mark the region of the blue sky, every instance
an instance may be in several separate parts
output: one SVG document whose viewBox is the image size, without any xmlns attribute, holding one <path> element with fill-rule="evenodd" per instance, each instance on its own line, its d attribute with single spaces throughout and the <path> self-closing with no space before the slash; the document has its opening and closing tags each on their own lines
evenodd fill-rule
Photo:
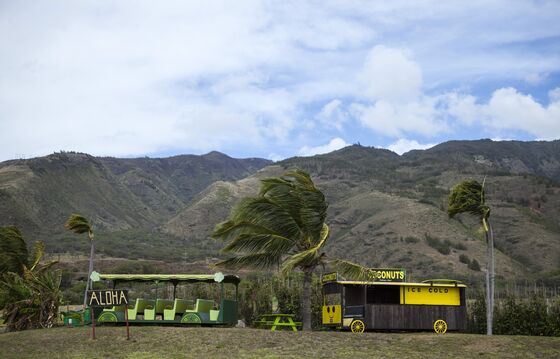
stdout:
<svg viewBox="0 0 560 359">
<path fill-rule="evenodd" d="M 274 159 L 328 152 L 352 143 L 391 149 L 399 153 L 455 139 L 551 140 L 560 138 L 560 1 L 200 1 L 112 1 L 0 1 L 0 151 L 0 160 L 44 155 L 64 149 L 117 157 L 162 156 L 218 150 L 235 157 L 260 157 Z"/>
</svg>

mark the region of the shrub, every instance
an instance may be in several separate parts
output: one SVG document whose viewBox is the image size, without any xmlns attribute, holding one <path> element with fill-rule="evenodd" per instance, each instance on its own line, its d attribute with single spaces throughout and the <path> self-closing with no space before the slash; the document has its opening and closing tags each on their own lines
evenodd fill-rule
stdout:
<svg viewBox="0 0 560 359">
<path fill-rule="evenodd" d="M 477 260 L 475 259 L 474 258 L 468 266 L 468 268 L 474 271 L 480 271 L 480 266 Z"/>
<path fill-rule="evenodd" d="M 285 277 L 279 275 L 275 276 L 257 276 L 245 279 L 241 283 L 239 290 L 240 301 L 239 302 L 239 309 L 240 317 L 244 319 L 249 326 L 263 314 L 271 313 L 273 309 L 273 301 L 277 306 L 277 312 L 294 314 L 297 321 L 301 321 L 302 317 L 301 306 L 301 290 L 303 279 L 301 273 L 293 273 Z M 312 319 L 312 326 L 317 329 L 321 324 L 322 306 L 322 297 L 321 286 L 318 278 L 314 277 L 312 283 L 311 299 Z"/>
<path fill-rule="evenodd" d="M 473 300 L 468 302 L 467 309 L 467 331 L 473 333 L 480 333 L 478 334 L 486 333 L 486 303 L 485 298 L 482 292 L 477 292 Z"/>
<path fill-rule="evenodd" d="M 514 335 L 555 336 L 560 336 L 560 297 L 545 299 L 541 291 L 533 291 L 528 298 L 524 298 L 514 295 L 509 295 L 504 299 L 496 302 L 494 313 L 493 331 L 495 334 Z M 481 334 L 486 332 L 486 306 L 485 299 L 482 292 L 478 292 L 475 296 L 474 300 L 469 301 L 467 312 L 467 321 L 468 331 Z"/>
<path fill-rule="evenodd" d="M 447 255 L 450 253 L 450 247 L 448 243 L 444 242 L 443 242 L 439 239 L 435 237 L 433 237 L 427 234 L 425 234 L 425 238 L 428 245 L 431 247 L 435 249 L 442 254 Z"/>
<path fill-rule="evenodd" d="M 468 256 L 464 254 L 461 254 L 459 257 L 460 262 L 465 264 L 470 265 L 471 263 L 471 262 Z"/>
<path fill-rule="evenodd" d="M 467 250 L 467 247 L 463 244 L 459 242 L 455 242 L 451 244 L 452 247 L 458 250 Z"/>
<path fill-rule="evenodd" d="M 408 236 L 404 238 L 404 240 L 405 242 L 410 244 L 417 243 L 421 240 L 417 238 L 412 236 Z"/>
</svg>

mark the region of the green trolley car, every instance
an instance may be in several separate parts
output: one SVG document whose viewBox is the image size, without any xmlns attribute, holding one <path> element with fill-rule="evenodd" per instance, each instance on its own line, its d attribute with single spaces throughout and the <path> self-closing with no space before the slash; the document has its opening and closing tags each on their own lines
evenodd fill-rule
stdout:
<svg viewBox="0 0 560 359">
<path fill-rule="evenodd" d="M 349 329 L 353 332 L 362 332 L 367 329 L 376 330 L 433 330 L 437 333 L 444 333 L 448 330 L 461 331 L 466 330 L 466 305 L 465 294 L 466 286 L 460 282 L 446 279 L 424 281 L 420 283 L 405 282 L 406 276 L 404 270 L 382 269 L 377 271 L 379 275 L 374 282 L 339 280 L 337 273 L 331 273 L 323 276 L 322 281 L 323 302 L 322 317 L 322 326 L 330 328 Z"/>
<path fill-rule="evenodd" d="M 159 283 L 173 284 L 173 299 L 158 298 L 157 289 L 155 298 L 139 298 L 125 306 L 117 306 L 95 312 L 95 316 L 97 323 L 125 323 L 126 319 L 125 310 L 130 324 L 189 325 L 211 325 L 232 326 L 237 324 L 238 314 L 238 285 L 241 279 L 234 275 L 225 275 L 218 273 L 213 275 L 209 274 L 99 274 L 99 280 L 112 281 L 114 290 L 119 284 L 134 282 L 151 282 L 156 284 L 156 288 Z M 205 298 L 176 298 L 177 286 L 186 283 L 212 283 L 221 286 L 219 302 Z M 224 285 L 235 285 L 235 298 L 225 299 Z"/>
</svg>

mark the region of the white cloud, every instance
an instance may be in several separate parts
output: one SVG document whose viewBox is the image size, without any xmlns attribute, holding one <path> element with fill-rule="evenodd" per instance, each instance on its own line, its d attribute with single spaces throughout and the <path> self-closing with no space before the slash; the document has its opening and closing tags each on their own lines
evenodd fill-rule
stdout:
<svg viewBox="0 0 560 359">
<path fill-rule="evenodd" d="M 437 144 L 421 144 L 414 140 L 400 139 L 386 147 L 388 149 L 400 155 L 409 151 L 416 149 L 422 150 L 430 148 Z"/>
<path fill-rule="evenodd" d="M 548 95 L 551 102 L 560 102 L 560 87 L 558 87 L 554 89 L 550 91 L 549 91 Z"/>
<path fill-rule="evenodd" d="M 496 89 L 487 103 L 477 103 L 476 98 L 470 95 L 462 96 L 455 94 L 448 95 L 448 113 L 468 125 L 477 125 L 489 130 L 508 131 L 521 130 L 540 139 L 560 139 L 560 87 L 549 92 L 549 105 L 544 105 L 536 101 L 532 96 L 523 94 L 513 87 Z M 500 139 L 500 136 L 493 136 Z"/>
<path fill-rule="evenodd" d="M 534 86 L 541 84 L 547 78 L 548 74 L 536 73 L 531 73 L 527 75 L 526 75 L 524 79 L 525 81 L 531 85 L 535 85 Z"/>
<path fill-rule="evenodd" d="M 419 96 L 422 82 L 422 73 L 418 64 L 410 59 L 410 54 L 405 50 L 387 47 L 379 45 L 373 48 L 369 53 L 364 64 L 363 73 L 361 79 L 364 87 L 365 93 L 371 100 L 386 100 L 397 102 L 414 100 Z"/>
<path fill-rule="evenodd" d="M 276 153 L 270 153 L 267 158 L 275 162 L 280 161 L 286 158 L 285 156 L 282 156 Z"/>
<path fill-rule="evenodd" d="M 37 3 L 27 7 L 9 7 L 0 21 L 0 29 L 12 35 L 0 38 L 0 57 L 4 63 L 0 70 L 0 137 L 3 143 L 0 158 L 8 158 L 17 152 L 39 155 L 62 149 L 75 149 L 96 154 L 127 155 L 148 153 L 171 149 L 197 151 L 234 147 L 240 143 L 257 146 L 265 140 L 284 139 L 293 124 L 290 113 L 295 105 L 283 89 L 259 90 L 260 73 L 249 79 L 216 89 L 204 88 L 204 81 L 220 73 L 234 73 L 245 70 L 248 62 L 253 65 L 264 63 L 274 65 L 279 50 L 269 47 L 256 30 L 267 21 L 259 7 L 242 5 L 227 9 L 217 2 L 212 9 L 192 4 L 153 7 L 147 3 L 130 6 L 122 3 L 81 6 L 77 4 L 48 4 Z M 219 81 L 209 80 L 212 85 L 219 85 Z"/>
<path fill-rule="evenodd" d="M 422 94 L 420 90 L 422 86 L 420 67 L 401 50 L 375 47 L 367 58 L 365 67 L 372 70 L 368 73 L 372 84 L 381 84 L 385 86 L 367 88 L 366 92 L 370 95 L 370 102 L 363 103 L 357 102 L 350 105 L 350 112 L 361 124 L 377 133 L 390 137 L 398 137 L 420 134 L 426 137 L 432 137 L 452 130 L 462 124 L 466 126 L 481 125 L 486 131 L 521 130 L 540 139 L 555 139 L 560 137 L 560 88 L 549 92 L 550 102 L 548 106 L 541 105 L 532 96 L 522 94 L 513 88 L 501 88 L 494 91 L 488 103 L 479 103 L 474 95 L 455 92 L 446 92 L 435 95 Z M 393 76 L 396 82 L 391 86 L 390 80 Z M 384 92 L 380 89 L 388 89 Z M 377 58 L 376 62 L 371 59 Z M 381 59 L 386 56 L 386 60 Z"/>
<path fill-rule="evenodd" d="M 382 46 L 376 46 L 369 53 L 365 61 L 362 82 L 369 101 L 365 103 L 355 102 L 350 107 L 350 113 L 357 118 L 362 125 L 376 132 L 387 136 L 398 137 L 406 133 L 418 133 L 429 136 L 435 135 L 447 130 L 448 126 L 442 118 L 438 107 L 441 101 L 440 97 L 422 95 L 421 91 L 422 83 L 422 72 L 419 65 L 411 59 L 410 55 L 406 50 L 389 48 Z"/>
<path fill-rule="evenodd" d="M 556 139 L 560 138 L 560 100 L 554 96 L 555 92 L 552 93 L 551 101 L 548 106 L 544 106 L 537 102 L 529 95 L 520 94 L 515 88 L 502 88 L 494 92 L 488 104 L 481 109 L 482 113 L 488 118 L 491 126 L 498 129 L 507 129 L 522 130 L 527 132 L 542 139 Z"/>
<path fill-rule="evenodd" d="M 349 119 L 349 114 L 343 109 L 342 101 L 338 99 L 334 99 L 328 103 L 322 108 L 317 117 L 323 125 L 337 129 L 338 131 L 342 131 L 344 125 Z"/>
<path fill-rule="evenodd" d="M 457 118 L 466 126 L 476 126 L 483 117 L 496 130 L 516 128 L 538 136 L 558 133 L 550 119 L 556 119 L 558 94 L 552 93 L 550 105 L 543 105 L 520 94 L 497 93 L 491 102 L 483 105 L 475 93 L 460 94 L 453 100 L 448 88 L 469 88 L 474 82 L 513 79 L 543 85 L 560 71 L 560 56 L 546 44 L 560 35 L 559 2 L 485 2 L 412 4 L 408 1 L 372 2 L 359 0 L 348 2 L 326 1 L 319 6 L 300 1 L 194 2 L 170 1 L 155 5 L 149 1 L 91 2 L 44 1 L 3 2 L 0 21 L 0 57 L 0 161 L 18 154 L 40 155 L 63 149 L 83 151 L 94 154 L 125 156 L 167 152 L 203 152 L 213 149 L 265 156 L 279 151 L 284 157 L 295 153 L 312 138 L 359 137 L 351 116 L 375 134 L 396 137 L 452 133 Z M 515 116 L 507 119 L 512 109 L 529 109 L 528 115 L 541 129 L 531 129 Z"/>
<path fill-rule="evenodd" d="M 314 147 L 305 146 L 300 149 L 299 154 L 303 156 L 310 156 L 327 153 L 349 146 L 350 145 L 340 138 L 333 138 L 328 144 Z"/>
<path fill-rule="evenodd" d="M 511 138 L 496 137 L 492 137 L 494 138 L 491 138 L 491 140 L 496 142 L 507 141 L 512 141 L 515 139 Z"/>
<path fill-rule="evenodd" d="M 445 100 L 447 104 L 447 110 L 449 114 L 463 123 L 468 125 L 472 125 L 475 121 L 480 120 L 480 112 L 477 105 L 475 96 L 469 95 L 465 95 L 453 92 L 447 94 Z"/>
<path fill-rule="evenodd" d="M 445 132 L 448 128 L 447 123 L 439 117 L 443 115 L 437 107 L 439 98 L 426 96 L 415 101 L 411 101 L 406 103 L 394 103 L 390 101 L 380 100 L 370 105 L 357 104 L 353 104 L 350 109 L 352 114 L 359 120 L 361 124 L 378 133 L 392 137 L 397 137 L 407 133 L 412 133 L 433 136 Z"/>
</svg>

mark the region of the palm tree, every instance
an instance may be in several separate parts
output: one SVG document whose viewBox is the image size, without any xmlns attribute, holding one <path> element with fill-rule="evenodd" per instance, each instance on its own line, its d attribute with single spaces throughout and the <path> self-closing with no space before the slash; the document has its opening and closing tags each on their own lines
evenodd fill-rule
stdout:
<svg viewBox="0 0 560 359">
<path fill-rule="evenodd" d="M 7 226 L 5 227 L 0 227 L 0 273 L 11 272 L 19 274 L 23 273 L 24 268 L 28 263 L 28 249 L 20 231 L 14 226 Z"/>
<path fill-rule="evenodd" d="M 18 258 L 17 262 L 25 263 L 16 271 L 8 271 L 0 273 L 0 312 L 6 324 L 6 331 L 52 327 L 58 318 L 58 309 L 62 299 L 62 294 L 60 290 L 60 283 L 61 277 L 59 271 L 51 271 L 50 269 L 56 262 L 40 263 L 44 254 L 44 243 L 39 241 L 35 243 L 33 257 Z M 25 242 L 16 227 L 4 227 L 0 230 L 9 228 L 9 232 L 13 235 L 17 234 L 19 244 L 20 238 L 25 248 Z"/>
<path fill-rule="evenodd" d="M 490 207 L 485 203 L 485 179 L 482 184 L 475 180 L 466 180 L 456 185 L 452 190 L 448 199 L 448 213 L 451 218 L 458 214 L 464 213 L 468 213 L 478 218 L 481 222 L 485 234 L 487 246 L 486 296 L 487 322 L 487 335 L 492 335 L 493 310 L 494 304 L 494 278 L 495 274 L 493 249 L 494 245 L 493 233 L 490 221 Z"/>
<path fill-rule="evenodd" d="M 93 270 L 94 246 L 94 235 L 92 226 L 86 218 L 79 214 L 72 214 L 66 222 L 65 227 L 69 230 L 77 234 L 87 233 L 91 245 L 90 250 L 89 265 L 86 288 L 84 294 L 84 307 L 86 306 L 87 294 L 87 289 L 93 289 L 92 283 L 90 277 Z"/>
<path fill-rule="evenodd" d="M 261 188 L 258 196 L 245 198 L 232 210 L 228 220 L 217 225 L 211 237 L 229 242 L 221 251 L 235 254 L 235 257 L 219 262 L 215 266 L 233 269 L 249 268 L 260 269 L 273 269 L 280 266 L 285 274 L 298 267 L 303 273 L 302 311 L 303 315 L 303 330 L 311 330 L 311 306 L 310 301 L 312 274 L 317 266 L 329 264 L 339 270 L 342 274 L 356 278 L 367 278 L 375 275 L 366 268 L 347 261 L 330 258 L 322 251 L 329 237 L 329 228 L 325 223 L 328 205 L 322 192 L 316 188 L 308 173 L 300 170 L 287 171 L 283 176 L 261 180 Z"/>
</svg>

